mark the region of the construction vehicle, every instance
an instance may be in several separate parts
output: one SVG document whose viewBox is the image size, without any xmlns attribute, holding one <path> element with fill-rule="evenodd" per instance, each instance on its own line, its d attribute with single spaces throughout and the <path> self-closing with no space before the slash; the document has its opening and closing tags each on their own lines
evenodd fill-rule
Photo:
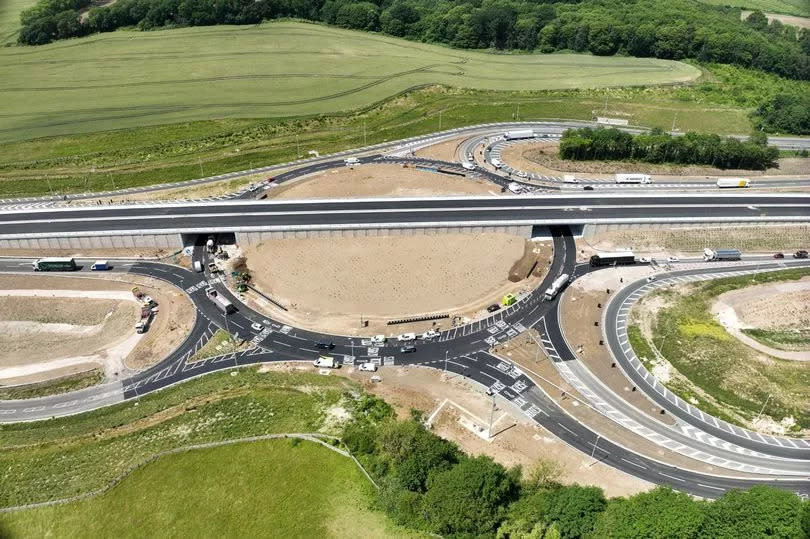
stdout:
<svg viewBox="0 0 810 539">
<path fill-rule="evenodd" d="M 206 288 L 206 294 L 213 303 L 226 315 L 230 314 L 236 311 L 235 306 L 226 298 L 218 293 L 213 287 L 208 287 L 210 288 Z"/>
<path fill-rule="evenodd" d="M 569 278 L 568 274 L 563 273 L 553 281 L 551 285 L 546 289 L 544 296 L 545 299 L 550 301 L 563 289 L 568 282 Z"/>
<path fill-rule="evenodd" d="M 146 305 L 142 305 L 140 317 L 138 321 L 135 326 L 136 333 L 141 334 L 145 333 L 148 329 L 151 322 L 154 316 L 157 312 L 157 308 Z"/>
<path fill-rule="evenodd" d="M 502 306 L 509 306 L 514 304 L 517 300 L 516 296 L 510 293 L 503 296 L 501 302 Z"/>
<path fill-rule="evenodd" d="M 741 259 L 741 252 L 736 249 L 713 249 L 705 248 L 703 257 L 704 261 L 735 261 Z"/>
</svg>

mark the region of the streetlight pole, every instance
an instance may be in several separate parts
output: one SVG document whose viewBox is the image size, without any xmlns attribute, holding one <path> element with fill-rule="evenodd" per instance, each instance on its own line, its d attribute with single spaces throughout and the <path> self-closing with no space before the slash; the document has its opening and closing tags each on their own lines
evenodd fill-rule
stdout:
<svg viewBox="0 0 810 539">
<path fill-rule="evenodd" d="M 592 451 L 591 455 L 591 459 L 595 458 L 594 457 L 595 451 L 597 447 L 601 434 L 598 433 L 597 436 L 596 441 L 594 442 Z M 595 459 L 589 466 L 594 464 L 596 463 Z"/>
<path fill-rule="evenodd" d="M 490 415 L 488 431 L 488 439 L 491 439 L 492 435 L 492 430 L 494 415 L 495 408 L 496 406 L 495 399 L 495 395 L 494 392 L 491 396 L 492 402 L 491 412 Z"/>
<path fill-rule="evenodd" d="M 445 354 L 444 373 L 446 374 L 447 371 L 448 361 L 449 350 L 447 350 L 446 349 Z"/>
<path fill-rule="evenodd" d="M 769 394 L 758 415 L 757 416 L 756 420 L 760 420 L 759 419 L 763 413 L 766 406 L 768 402 L 772 396 L 773 395 Z"/>
</svg>

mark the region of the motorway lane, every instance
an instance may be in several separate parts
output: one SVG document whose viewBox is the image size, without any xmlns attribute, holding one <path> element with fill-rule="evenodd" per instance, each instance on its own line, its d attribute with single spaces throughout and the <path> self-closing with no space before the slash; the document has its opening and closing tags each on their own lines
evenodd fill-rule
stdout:
<svg viewBox="0 0 810 539">
<path fill-rule="evenodd" d="M 184 232 L 193 233 L 274 227 L 281 229 L 335 227 L 403 225 L 433 226 L 437 223 L 459 226 L 484 223 L 499 224 L 577 224 L 609 221 L 613 223 L 653 220 L 673 222 L 688 220 L 754 220 L 781 219 L 810 220 L 810 194 L 747 195 L 734 193 L 723 196 L 694 194 L 681 196 L 637 195 L 590 195 L 575 196 L 550 195 L 535 197 L 467 197 L 440 199 L 393 199 L 297 202 L 234 201 L 212 204 L 183 204 L 110 208 L 78 208 L 4 212 L 0 213 L 0 237 L 26 237 L 62 233 Z"/>
<path fill-rule="evenodd" d="M 655 403 L 677 417 L 682 421 L 712 435 L 749 449 L 787 458 L 797 458 L 810 459 L 810 444 L 807 440 L 765 436 L 734 426 L 705 414 L 668 392 L 662 393 L 660 389 L 652 386 L 650 380 L 654 380 L 643 367 L 636 369 L 637 362 L 631 361 L 621 342 L 618 320 L 620 311 L 628 298 L 641 294 L 644 290 L 667 284 L 668 280 L 700 275 L 725 274 L 748 269 L 764 270 L 800 266 L 809 266 L 810 262 L 799 260 L 789 260 L 777 262 L 772 260 L 758 263 L 754 266 L 707 268 L 674 271 L 657 275 L 657 280 L 653 283 L 648 283 L 643 279 L 630 284 L 616 293 L 606 306 L 604 320 L 606 343 L 609 347 L 612 355 L 627 377 Z M 810 463 L 805 468 L 810 474 Z"/>
</svg>

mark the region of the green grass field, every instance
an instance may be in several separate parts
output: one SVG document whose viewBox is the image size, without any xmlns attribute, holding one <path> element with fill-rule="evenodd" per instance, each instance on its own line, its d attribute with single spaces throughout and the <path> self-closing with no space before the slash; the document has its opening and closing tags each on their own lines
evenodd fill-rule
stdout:
<svg viewBox="0 0 810 539">
<path fill-rule="evenodd" d="M 700 0 L 705 3 L 715 5 L 740 7 L 745 9 L 758 10 L 766 12 L 778 13 L 801 16 L 810 16 L 810 2 L 807 0 Z"/>
<path fill-rule="evenodd" d="M 0 0 L 0 47 L 15 43 L 20 27 L 20 13 L 24 10 L 34 5 L 37 0 Z"/>
<path fill-rule="evenodd" d="M 658 314 L 653 324 L 654 336 L 652 343 L 683 377 L 674 379 L 667 386 L 686 400 L 696 399 L 703 410 L 741 425 L 745 425 L 759 413 L 765 403 L 764 413 L 778 421 L 787 416 L 793 416 L 801 430 L 810 428 L 810 365 L 802 362 L 765 358 L 730 335 L 711 314 L 710 308 L 714 298 L 727 291 L 746 287 L 753 283 L 750 276 L 714 280 L 696 285 L 686 296 L 666 289 L 655 293 L 668 303 Z M 756 275 L 756 283 L 795 280 L 810 274 L 808 269 L 794 269 Z M 631 341 L 637 356 L 650 354 L 649 344 L 642 338 Z"/>
<path fill-rule="evenodd" d="M 357 109 L 417 86 L 440 84 L 456 87 L 507 90 L 532 90 L 654 84 L 691 81 L 701 74 L 698 69 L 682 63 L 662 60 L 561 54 L 550 55 L 532 54 L 500 55 L 421 44 L 384 36 L 303 23 L 281 22 L 252 26 L 214 26 L 147 32 L 122 31 L 35 47 L 0 48 L 0 141 L 18 140 L 49 135 L 104 130 L 216 118 L 243 118 L 312 115 Z"/>
<path fill-rule="evenodd" d="M 414 537 L 419 535 L 394 529 L 383 514 L 369 510 L 374 489 L 352 461 L 312 442 L 291 443 L 287 440 L 273 440 L 232 445 L 166 456 L 133 473 L 113 489 L 97 497 L 69 504 L 0 515 L 0 535 L 17 538 L 62 537 L 159 537 L 168 535 L 190 537 Z"/>
<path fill-rule="evenodd" d="M 348 380 L 335 376 L 326 377 L 311 373 L 258 372 L 257 368 L 245 368 L 238 371 L 214 373 L 129 402 L 78 415 L 31 423 L 0 425 L 0 507 L 15 506 L 80 495 L 102 488 L 134 466 L 161 452 L 189 445 L 267 434 L 293 432 L 324 432 L 334 435 L 326 421 L 326 410 L 342 401 L 344 392 L 353 388 Z"/>
</svg>

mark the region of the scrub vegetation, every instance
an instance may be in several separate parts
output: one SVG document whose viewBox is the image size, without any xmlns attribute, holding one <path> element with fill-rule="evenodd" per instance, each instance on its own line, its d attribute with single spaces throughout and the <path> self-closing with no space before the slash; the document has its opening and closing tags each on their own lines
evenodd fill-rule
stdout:
<svg viewBox="0 0 810 539">
<path fill-rule="evenodd" d="M 710 312 L 713 299 L 725 292 L 752 285 L 752 278 L 747 276 L 721 279 L 689 285 L 688 293 L 680 290 L 661 290 L 654 293 L 662 298 L 666 304 L 658 313 L 652 324 L 653 337 L 652 343 L 630 339 L 636 355 L 651 354 L 650 343 L 678 371 L 667 384 L 669 388 L 708 413 L 748 428 L 762 413 L 778 422 L 792 417 L 782 427 L 795 434 L 810 428 L 810 365 L 803 362 L 782 360 L 764 355 L 748 347 L 729 334 Z M 810 273 L 806 267 L 758 274 L 754 280 L 758 284 L 772 282 L 797 280 Z"/>
</svg>

